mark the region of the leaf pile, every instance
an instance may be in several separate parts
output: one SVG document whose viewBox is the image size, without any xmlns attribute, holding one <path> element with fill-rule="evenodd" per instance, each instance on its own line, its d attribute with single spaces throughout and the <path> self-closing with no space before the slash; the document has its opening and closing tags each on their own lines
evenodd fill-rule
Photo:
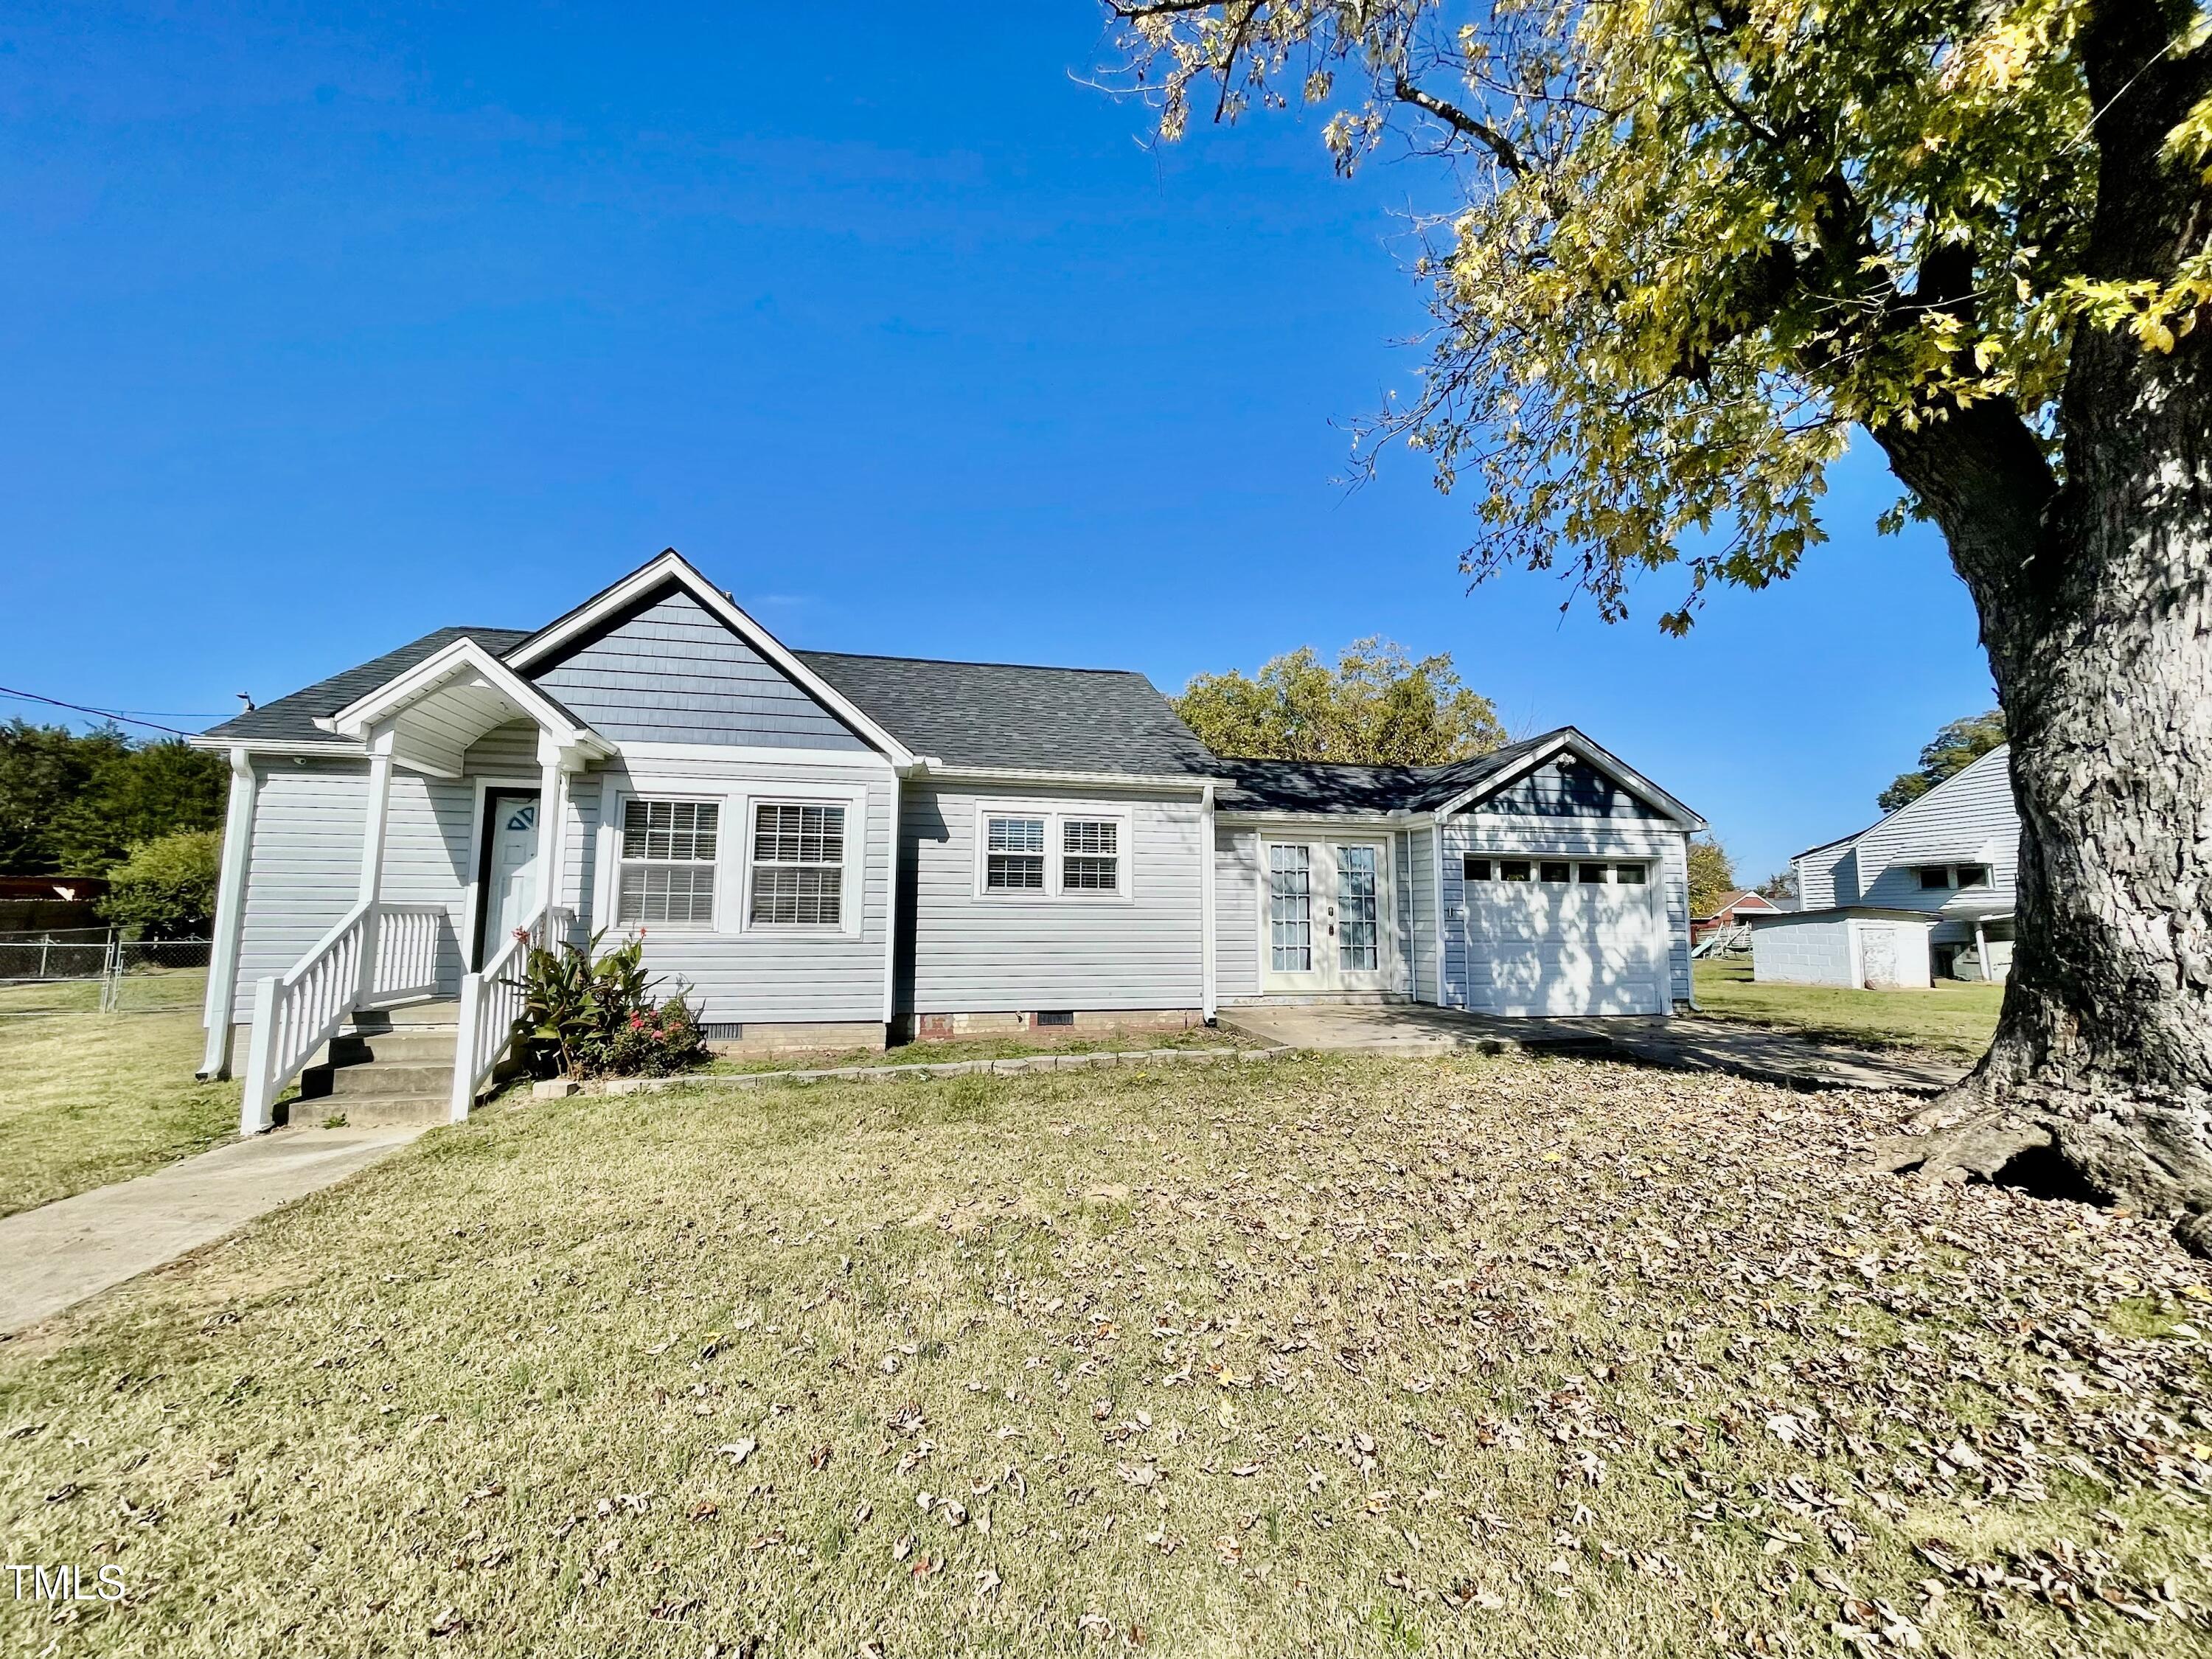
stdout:
<svg viewBox="0 0 2212 1659">
<path fill-rule="evenodd" d="M 1212 1652 L 2212 1653 L 2212 1430 L 2202 1273 L 2154 1222 L 1987 1187 L 1925 1188 L 1870 1171 L 1866 1151 L 1916 1103 L 1582 1061 L 1310 1061 L 1203 1072 L 1103 1072 L 658 1099 L 651 1114 L 587 1097 L 479 1119 L 0 1364 L 0 1520 L 20 1558 L 119 1562 L 131 1594 L 55 1626 L 62 1652 L 592 1651 L 791 1654 Z"/>
</svg>

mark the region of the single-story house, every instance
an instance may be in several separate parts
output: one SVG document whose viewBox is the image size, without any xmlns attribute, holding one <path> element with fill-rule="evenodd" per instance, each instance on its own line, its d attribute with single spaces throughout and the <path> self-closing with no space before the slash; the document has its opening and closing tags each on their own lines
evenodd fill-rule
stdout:
<svg viewBox="0 0 2212 1659">
<path fill-rule="evenodd" d="M 1765 937 L 1783 921 L 1754 920 L 1754 978 L 1800 979 L 1801 945 L 1823 929 L 1827 936 L 1814 954 L 1829 964 L 1852 960 L 1852 927 L 1874 917 L 1877 926 L 1901 925 L 1895 918 L 1920 919 L 1908 946 L 1927 957 L 1924 969 L 1914 963 L 1892 983 L 1926 984 L 1933 978 L 2002 980 L 2009 971 L 2013 945 L 2020 820 L 2008 774 L 2008 746 L 1999 746 L 1865 830 L 1794 855 L 1801 908 L 1788 918 L 1788 949 L 1778 943 L 1761 955 Z"/>
<path fill-rule="evenodd" d="M 326 1073 L 389 1049 L 420 1090 L 434 1070 L 441 1110 L 464 1115 L 507 1047 L 519 955 L 528 943 L 642 937 L 647 968 L 684 987 L 714 1041 L 761 1048 L 882 1045 L 888 1037 L 1093 1024 L 1181 1027 L 1232 1006 L 1280 999 L 1397 1000 L 1503 1014 L 1664 1014 L 1691 998 L 1686 848 L 1701 818 L 1571 727 L 1449 766 L 1358 767 L 1222 758 L 1207 751 L 1141 674 L 790 650 L 672 550 L 538 630 L 450 627 L 228 720 L 195 741 L 228 752 L 233 777 L 207 1006 L 209 1073 L 245 1059 L 246 1130 L 266 1127 L 276 1094 L 320 1056 Z"/>
<path fill-rule="evenodd" d="M 1782 908 L 1764 895 L 1753 890 L 1737 889 L 1725 893 L 1704 915 L 1692 917 L 1691 927 L 1693 944 L 1711 933 L 1747 925 L 1753 916 L 1780 914 Z"/>
</svg>

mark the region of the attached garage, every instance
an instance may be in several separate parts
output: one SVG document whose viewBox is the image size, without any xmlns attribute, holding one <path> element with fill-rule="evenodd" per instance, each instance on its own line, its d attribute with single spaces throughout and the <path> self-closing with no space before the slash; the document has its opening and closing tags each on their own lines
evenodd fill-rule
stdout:
<svg viewBox="0 0 2212 1659">
<path fill-rule="evenodd" d="M 1705 821 L 1570 727 L 1483 757 L 1437 767 L 1375 767 L 1271 760 L 1221 760 L 1231 785 L 1217 792 L 1212 939 L 1221 1002 L 1404 1000 L 1508 1017 L 1661 1016 L 1691 1000 L 1686 842 Z"/>
<path fill-rule="evenodd" d="M 1666 918 L 1653 859 L 1544 857 L 1540 852 L 1530 856 L 1462 854 L 1461 880 L 1465 1006 L 1474 1011 L 1511 1016 L 1661 1014 L 1669 1010 Z"/>
</svg>

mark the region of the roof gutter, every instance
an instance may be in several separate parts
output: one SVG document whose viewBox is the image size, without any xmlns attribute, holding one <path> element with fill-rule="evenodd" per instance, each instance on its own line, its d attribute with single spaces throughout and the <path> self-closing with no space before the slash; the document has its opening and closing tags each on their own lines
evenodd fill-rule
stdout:
<svg viewBox="0 0 2212 1659">
<path fill-rule="evenodd" d="M 1146 775 L 1074 770 L 950 765 L 933 757 L 917 757 L 911 766 L 902 769 L 902 775 L 938 781 L 1066 786 L 1177 792 L 1201 798 L 1211 789 L 1231 780 L 1191 775 Z"/>
</svg>

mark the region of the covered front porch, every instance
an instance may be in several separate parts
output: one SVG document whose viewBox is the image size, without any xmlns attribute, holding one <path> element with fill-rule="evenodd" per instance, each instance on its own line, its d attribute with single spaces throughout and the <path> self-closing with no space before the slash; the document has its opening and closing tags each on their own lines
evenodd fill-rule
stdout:
<svg viewBox="0 0 2212 1659">
<path fill-rule="evenodd" d="M 350 906 L 288 969 L 252 978 L 240 1130 L 249 1136 L 271 1127 L 276 1099 L 312 1066 L 333 1069 L 374 1061 L 418 1097 L 436 1084 L 444 1116 L 463 1119 L 507 1049 L 521 1002 L 518 966 L 526 950 L 568 936 L 574 918 L 560 902 L 562 875 L 570 854 L 573 782 L 614 746 L 465 635 L 318 724 L 366 761 L 366 788 Z M 216 1017 L 237 1001 L 249 833 L 228 835 L 210 976 L 210 1071 L 228 1060 L 229 1020 Z M 415 817 L 434 819 L 433 838 L 454 860 L 440 880 L 393 854 L 394 801 L 404 781 Z M 469 763 L 472 747 L 512 727 L 516 757 L 492 777 Z M 253 823 L 252 768 L 234 766 L 248 781 L 234 788 L 233 829 Z"/>
</svg>

